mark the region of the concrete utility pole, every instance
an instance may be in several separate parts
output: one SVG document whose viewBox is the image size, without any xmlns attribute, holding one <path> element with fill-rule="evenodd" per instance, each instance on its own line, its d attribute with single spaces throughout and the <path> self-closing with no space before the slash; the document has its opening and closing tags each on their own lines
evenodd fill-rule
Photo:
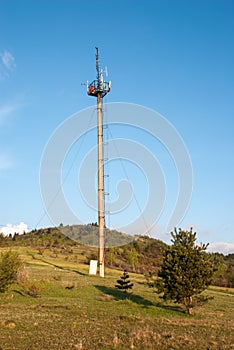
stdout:
<svg viewBox="0 0 234 350">
<path fill-rule="evenodd" d="M 100 277 L 104 277 L 105 273 L 105 224 L 105 208 L 104 185 L 103 162 L 103 119 L 102 100 L 105 95 L 110 91 L 111 86 L 111 82 L 104 82 L 103 78 L 102 71 L 99 65 L 99 61 L 98 48 L 96 48 L 96 62 L 97 78 L 92 83 L 88 85 L 88 90 L 87 92 L 89 96 L 93 96 L 97 98 L 97 131 L 98 153 L 98 215 L 99 237 L 99 273 Z"/>
</svg>

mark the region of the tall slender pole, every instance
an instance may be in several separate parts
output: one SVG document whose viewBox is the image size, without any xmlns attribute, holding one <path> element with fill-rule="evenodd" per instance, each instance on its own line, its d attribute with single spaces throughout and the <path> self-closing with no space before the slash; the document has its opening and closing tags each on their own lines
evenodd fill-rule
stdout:
<svg viewBox="0 0 234 350">
<path fill-rule="evenodd" d="M 99 273 L 100 277 L 104 277 L 105 272 L 104 271 L 105 266 L 104 265 L 104 261 L 105 239 L 105 235 L 104 231 L 105 227 L 104 197 L 104 193 L 103 160 L 103 123 L 102 106 L 102 102 L 101 93 L 98 93 L 97 98 L 97 118 L 98 126 L 97 130 L 98 144 L 98 214 L 99 236 Z"/>
<path fill-rule="evenodd" d="M 96 62 L 97 78 L 92 83 L 88 85 L 88 89 L 87 92 L 89 96 L 97 97 L 97 127 L 98 149 L 98 215 L 99 237 L 99 273 L 100 277 L 104 277 L 105 273 L 105 210 L 104 184 L 103 163 L 103 119 L 102 100 L 105 95 L 110 91 L 111 86 L 111 82 L 107 83 L 103 79 L 102 71 L 99 65 L 99 61 L 98 48 L 96 48 Z"/>
</svg>

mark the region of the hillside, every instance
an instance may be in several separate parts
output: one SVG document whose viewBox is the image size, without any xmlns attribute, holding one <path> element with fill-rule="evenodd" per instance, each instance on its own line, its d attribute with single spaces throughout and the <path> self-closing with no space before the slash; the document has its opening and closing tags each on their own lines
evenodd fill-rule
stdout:
<svg viewBox="0 0 234 350">
<path fill-rule="evenodd" d="M 51 254 L 55 256 L 59 254 L 65 255 L 68 260 L 75 259 L 88 264 L 90 259 L 97 259 L 98 233 L 98 227 L 94 224 L 80 225 L 54 227 L 35 230 L 22 235 L 15 234 L 12 236 L 6 237 L 0 236 L 0 247 L 29 247 L 34 248 L 38 251 L 40 255 L 46 254 Z M 158 269 L 162 256 L 166 244 L 159 240 L 153 239 L 146 236 L 132 236 L 113 230 L 106 229 L 106 266 L 121 269 L 126 269 L 131 272 L 144 273 L 149 271 Z M 76 253 L 78 250 L 78 256 Z"/>
<path fill-rule="evenodd" d="M 18 252 L 24 264 L 24 268 L 14 285 L 5 293 L 0 293 L 0 349 L 19 350 L 32 349 L 36 350 L 75 349 L 91 350 L 156 349 L 165 350 L 169 349 L 232 350 L 234 342 L 232 324 L 234 300 L 234 290 L 230 288 L 211 287 L 203 293 L 213 299 L 202 307 L 197 307 L 192 317 L 186 314 L 183 306 L 172 303 L 163 303 L 158 294 L 147 285 L 145 276 L 140 274 L 158 270 L 166 244 L 160 241 L 147 237 L 134 237 L 133 241 L 120 247 L 113 247 L 106 250 L 106 277 L 89 276 L 89 259 L 97 257 L 97 248 L 84 245 L 67 237 L 57 228 L 47 228 L 34 231 L 23 235 L 10 237 L 0 237 L 0 253 L 8 249 Z M 114 287 L 124 268 L 130 271 L 130 279 L 134 285 L 132 291 L 126 295 Z M 230 265 L 232 256 L 213 255 L 219 263 L 218 271 L 223 277 L 226 267 Z M 82 227 L 83 231 L 92 234 L 98 228 Z M 225 264 L 228 257 L 229 265 Z"/>
<path fill-rule="evenodd" d="M 23 235 L 16 234 L 12 236 L 6 237 L 0 236 L 0 247 L 29 247 L 34 248 L 41 256 L 46 255 L 51 256 L 55 259 L 60 256 L 69 261 L 79 262 L 82 264 L 88 264 L 91 259 L 97 259 L 98 233 L 98 228 L 96 224 L 90 224 L 86 225 L 79 225 L 54 227 L 35 230 Z M 163 257 L 163 253 L 167 246 L 164 242 L 145 236 L 132 236 L 113 230 L 106 229 L 106 266 L 112 268 L 121 270 L 125 269 L 130 272 L 146 274 L 150 271 L 157 272 L 160 266 Z M 234 287 L 234 254 L 226 255 L 215 253 L 209 255 L 211 255 L 215 262 L 217 269 L 214 280 L 214 285 L 225 287 Z"/>
<path fill-rule="evenodd" d="M 77 244 L 73 245 L 66 238 L 63 245 L 40 250 L 29 246 L 12 246 L 11 250 L 17 250 L 25 265 L 18 284 L 13 285 L 9 291 L 0 295 L 0 349 L 9 350 L 15 349 L 52 350 L 72 349 L 95 350 L 118 350 L 131 349 L 140 350 L 167 349 L 182 350 L 196 349 L 203 350 L 228 350 L 233 349 L 234 340 L 233 335 L 233 317 L 234 295 L 233 289 L 212 287 L 203 293 L 213 299 L 202 307 L 197 307 L 192 317 L 186 314 L 182 306 L 171 303 L 164 304 L 154 290 L 146 285 L 144 276 L 130 272 L 130 278 L 134 285 L 130 294 L 126 295 L 115 288 L 116 281 L 123 272 L 107 268 L 105 278 L 88 275 L 89 267 L 82 263 L 83 255 L 83 247 Z M 4 251 L 5 247 L 0 247 L 0 252 Z"/>
</svg>

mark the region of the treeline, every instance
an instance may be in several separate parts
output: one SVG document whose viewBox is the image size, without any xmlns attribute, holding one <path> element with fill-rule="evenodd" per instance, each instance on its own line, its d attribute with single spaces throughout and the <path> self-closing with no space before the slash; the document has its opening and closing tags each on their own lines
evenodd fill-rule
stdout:
<svg viewBox="0 0 234 350">
<path fill-rule="evenodd" d="M 91 223 L 86 225 L 69 225 L 63 226 L 61 223 L 59 227 L 54 227 L 38 229 L 32 230 L 31 232 L 20 235 L 17 233 L 8 236 L 4 236 L 0 234 L 0 246 L 22 245 L 25 246 L 29 245 L 34 247 L 40 245 L 47 247 L 63 245 L 74 245 L 79 244 L 96 247 L 98 246 L 99 234 L 99 229 L 97 223 Z M 106 247 L 119 246 L 127 244 L 133 240 L 133 236 L 126 234 L 113 230 L 106 229 L 105 232 L 106 237 L 105 242 Z"/>
<path fill-rule="evenodd" d="M 114 247 L 107 249 L 106 254 L 106 262 L 107 266 L 129 271 L 137 273 L 146 274 L 150 271 L 158 272 L 160 266 L 163 258 L 163 253 L 167 246 L 165 243 L 160 240 L 154 239 L 147 236 L 136 236 L 134 240 L 130 243 L 126 245 L 119 247 Z"/>
<path fill-rule="evenodd" d="M 146 236 L 147 237 L 139 237 L 129 244 L 122 247 L 107 249 L 106 258 L 106 262 L 109 267 L 113 267 L 121 269 L 126 269 L 127 271 L 145 274 L 149 273 L 157 274 L 160 267 L 167 244 L 157 239 L 150 238 Z M 213 280 L 213 285 L 224 287 L 234 288 L 234 254 L 225 255 L 218 253 L 205 253 L 210 255 L 214 262 L 216 269 Z"/>
<path fill-rule="evenodd" d="M 234 288 L 234 254 L 229 254 L 225 256 L 225 255 L 218 253 L 211 254 L 216 263 L 217 269 L 214 276 L 214 285 L 218 286 Z"/>
<path fill-rule="evenodd" d="M 22 234 L 21 235 L 17 233 L 8 236 L 4 236 L 0 233 L 0 247 L 24 246 L 26 247 L 28 246 L 36 248 L 49 248 L 65 246 L 71 246 L 76 245 L 76 242 L 72 241 L 69 237 L 65 236 L 57 227 L 51 227 L 53 228 L 35 229 L 30 232 Z"/>
</svg>

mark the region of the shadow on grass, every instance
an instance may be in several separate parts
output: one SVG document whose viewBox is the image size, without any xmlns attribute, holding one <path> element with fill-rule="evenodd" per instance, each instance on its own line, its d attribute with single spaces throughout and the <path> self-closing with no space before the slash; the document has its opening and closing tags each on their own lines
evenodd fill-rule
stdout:
<svg viewBox="0 0 234 350">
<path fill-rule="evenodd" d="M 25 297 L 26 295 L 19 290 L 15 289 L 12 290 L 12 291 L 17 294 L 21 295 L 21 296 Z M 1 347 L 0 349 L 1 350 Z"/>
<path fill-rule="evenodd" d="M 88 275 L 86 274 L 74 269 L 70 269 L 53 263 L 46 260 L 42 258 L 36 258 L 33 254 L 29 254 L 34 258 L 32 259 L 36 260 L 46 263 L 46 264 L 54 267 L 61 270 L 66 271 L 73 272 L 79 274 L 80 276 L 84 276 Z"/>
<path fill-rule="evenodd" d="M 170 311 L 174 311 L 179 312 L 185 314 L 186 314 L 186 311 L 181 307 L 183 306 L 177 305 L 169 305 L 162 302 L 159 302 L 155 304 L 156 307 L 166 310 Z"/>
<path fill-rule="evenodd" d="M 73 272 L 78 274 L 82 276 L 83 276 L 87 275 L 77 270 L 73 269 L 71 269 L 58 265 L 51 262 L 49 262 L 43 259 L 37 259 L 43 261 L 45 263 L 61 270 L 66 271 Z"/>
<path fill-rule="evenodd" d="M 138 295 L 130 293 L 124 293 L 114 288 L 109 288 L 105 286 L 95 285 L 95 289 L 96 288 L 103 293 L 114 298 L 114 300 L 120 301 L 121 300 L 129 300 L 145 308 L 147 308 L 151 306 L 154 306 L 162 309 L 168 311 L 178 312 L 184 314 L 186 314 L 186 312 L 181 305 L 172 305 L 166 304 L 163 302 L 152 303 L 151 301 L 144 298 Z"/>
<path fill-rule="evenodd" d="M 138 295 L 130 293 L 124 293 L 114 288 L 109 288 L 105 286 L 103 286 L 95 285 L 95 287 L 103 293 L 110 296 L 114 297 L 114 299 L 118 301 L 123 300 L 129 300 L 141 306 L 146 308 L 154 305 L 152 302 Z"/>
<path fill-rule="evenodd" d="M 74 269 L 68 271 L 71 271 L 80 275 L 81 276 L 87 276 L 87 274 L 86 274 Z"/>
</svg>

